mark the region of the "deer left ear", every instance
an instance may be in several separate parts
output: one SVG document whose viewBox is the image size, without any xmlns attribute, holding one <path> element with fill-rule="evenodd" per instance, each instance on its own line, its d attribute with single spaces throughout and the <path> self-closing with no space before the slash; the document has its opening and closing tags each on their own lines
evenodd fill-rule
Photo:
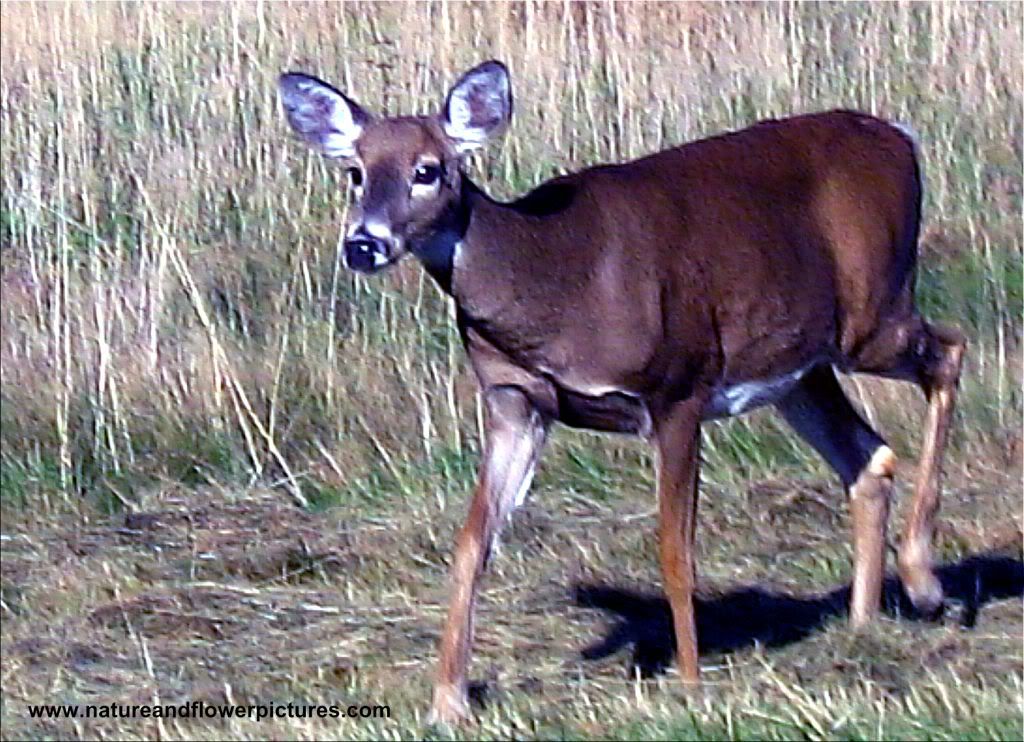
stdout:
<svg viewBox="0 0 1024 742">
<path fill-rule="evenodd" d="M 441 118 L 444 129 L 459 153 L 467 153 L 481 147 L 489 140 L 501 135 L 509 124 L 512 113 L 512 103 L 511 86 L 508 71 L 503 63 L 496 61 L 488 61 L 466 72 L 451 89 L 447 96 Z"/>
</svg>

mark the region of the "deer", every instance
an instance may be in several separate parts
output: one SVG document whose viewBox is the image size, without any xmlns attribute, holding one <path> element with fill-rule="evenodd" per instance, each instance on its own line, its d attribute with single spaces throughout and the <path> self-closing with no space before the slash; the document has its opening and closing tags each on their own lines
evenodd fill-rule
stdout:
<svg viewBox="0 0 1024 742">
<path fill-rule="evenodd" d="M 897 464 L 895 453 L 850 402 L 836 374 L 862 373 L 914 383 L 925 393 L 927 408 L 915 486 L 896 560 L 903 588 L 915 611 L 935 617 L 945 599 L 930 554 L 940 496 L 940 479 L 966 343 L 960 330 L 928 322 L 916 311 L 914 292 L 923 194 L 918 142 L 909 129 L 864 113 L 839 109 L 767 121 L 622 163 L 599 165 L 550 179 L 511 203 L 496 202 L 469 177 L 467 159 L 509 128 L 513 103 L 509 71 L 493 59 L 464 72 L 433 115 L 378 117 L 315 76 L 290 71 L 279 78 L 279 96 L 289 125 L 309 146 L 346 167 L 354 205 L 341 248 L 349 270 L 377 274 L 412 254 L 455 305 L 457 326 L 482 398 L 485 420 L 477 483 L 450 562 L 450 604 L 441 634 L 430 720 L 453 724 L 472 718 L 467 680 L 479 583 L 504 522 L 525 499 L 550 428 L 556 423 L 587 430 L 639 436 L 655 448 L 660 565 L 674 629 L 678 673 L 685 688 L 700 682 L 694 609 L 695 541 L 702 423 L 772 405 L 798 436 L 823 457 L 845 488 L 852 526 L 853 570 L 848 620 L 854 631 L 868 626 L 880 611 L 889 513 Z"/>
</svg>

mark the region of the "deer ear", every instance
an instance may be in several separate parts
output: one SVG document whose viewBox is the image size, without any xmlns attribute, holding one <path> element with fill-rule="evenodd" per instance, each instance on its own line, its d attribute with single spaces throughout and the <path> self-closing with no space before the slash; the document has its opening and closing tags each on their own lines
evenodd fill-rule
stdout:
<svg viewBox="0 0 1024 742">
<path fill-rule="evenodd" d="M 489 140 L 500 135 L 508 125 L 512 112 L 512 100 L 510 79 L 505 65 L 496 61 L 488 61 L 466 72 L 452 88 L 447 96 L 441 118 L 445 132 L 462 154 L 479 148 Z"/>
<path fill-rule="evenodd" d="M 283 109 L 290 124 L 309 144 L 327 157 L 346 158 L 355 156 L 355 144 L 371 117 L 354 102 L 328 84 L 314 77 L 298 73 L 286 73 L 279 78 L 279 88 Z"/>
</svg>

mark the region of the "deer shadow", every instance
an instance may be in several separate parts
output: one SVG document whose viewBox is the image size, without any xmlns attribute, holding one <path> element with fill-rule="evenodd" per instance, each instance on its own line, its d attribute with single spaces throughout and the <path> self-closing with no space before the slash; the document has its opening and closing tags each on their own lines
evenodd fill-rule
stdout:
<svg viewBox="0 0 1024 742">
<path fill-rule="evenodd" d="M 743 587 L 715 597 L 695 600 L 699 649 L 701 654 L 726 653 L 757 644 L 769 647 L 781 647 L 801 640 L 818 630 L 830 619 L 847 614 L 851 586 L 845 585 L 818 596 L 798 597 L 754 587 Z M 609 656 L 628 646 L 632 647 L 634 665 L 644 678 L 663 672 L 674 659 L 675 640 L 669 603 L 661 595 L 596 584 L 578 584 L 575 588 L 575 601 L 578 606 L 602 610 L 618 617 L 604 637 L 582 650 L 583 659 L 596 660 Z M 958 619 L 966 629 L 975 626 L 979 609 L 990 601 L 1024 596 L 1024 560 L 1003 555 L 981 554 L 939 567 L 936 571 L 946 593 L 947 602 L 957 601 L 964 607 Z M 916 612 L 905 595 L 899 579 L 888 576 L 883 587 L 883 610 L 887 615 L 915 620 L 934 620 Z"/>
</svg>

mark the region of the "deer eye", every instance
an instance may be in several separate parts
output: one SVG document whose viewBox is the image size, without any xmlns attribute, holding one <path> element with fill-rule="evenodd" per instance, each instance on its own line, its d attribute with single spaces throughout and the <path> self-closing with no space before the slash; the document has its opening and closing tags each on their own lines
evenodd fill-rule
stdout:
<svg viewBox="0 0 1024 742">
<path fill-rule="evenodd" d="M 432 185 L 438 181 L 441 175 L 441 169 L 438 165 L 428 164 L 416 166 L 413 176 L 413 183 L 417 185 Z"/>
<path fill-rule="evenodd" d="M 363 174 L 360 168 L 356 167 L 351 167 L 347 169 L 349 181 L 352 186 L 356 188 L 361 187 L 363 183 Z"/>
</svg>

